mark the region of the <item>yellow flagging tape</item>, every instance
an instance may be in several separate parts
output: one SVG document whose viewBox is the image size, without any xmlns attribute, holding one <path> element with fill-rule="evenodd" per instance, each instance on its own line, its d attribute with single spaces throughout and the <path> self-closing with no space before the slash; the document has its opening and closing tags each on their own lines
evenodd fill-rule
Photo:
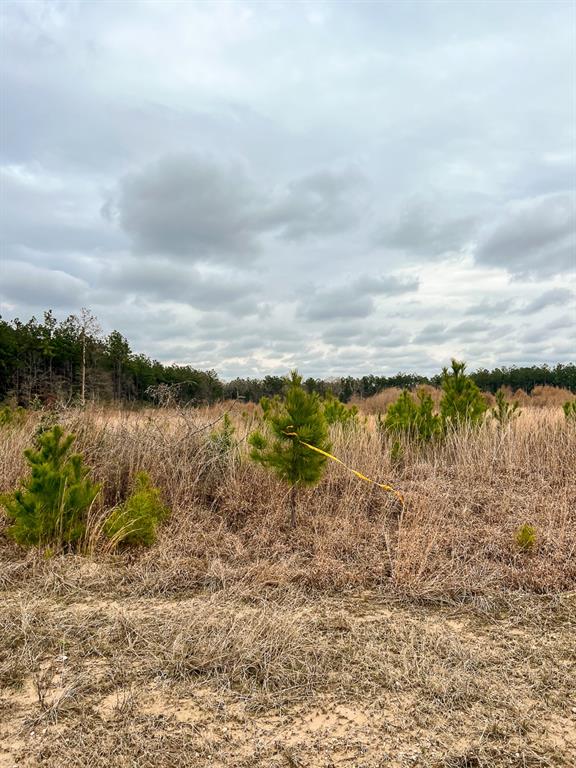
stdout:
<svg viewBox="0 0 576 768">
<path fill-rule="evenodd" d="M 373 480 L 347 465 L 341 460 L 335 456 L 325 451 L 302 440 L 300 438 L 296 432 L 289 432 L 285 431 L 284 434 L 297 438 L 300 443 L 310 449 L 329 458 L 334 461 L 340 464 L 361 479 L 377 486 L 388 492 L 393 493 L 403 506 L 405 504 L 403 494 L 391 486 L 387 484 L 380 483 Z"/>
</svg>

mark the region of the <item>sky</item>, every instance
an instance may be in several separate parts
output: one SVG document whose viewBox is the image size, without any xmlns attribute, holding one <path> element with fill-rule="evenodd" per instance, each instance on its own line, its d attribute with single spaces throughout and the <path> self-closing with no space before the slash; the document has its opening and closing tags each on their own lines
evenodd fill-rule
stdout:
<svg viewBox="0 0 576 768">
<path fill-rule="evenodd" d="M 388 375 L 398 372 L 434 373 L 456 356 L 472 368 L 576 361 L 576 4 L 562 0 L 321 2 L 123 0 L 4 0 L 0 5 L 0 315 L 25 320 L 51 307 L 60 319 L 87 306 L 98 317 L 104 333 L 118 328 L 135 350 L 160 360 L 214 369 L 225 379 L 300 370 L 305 376 Z"/>
</svg>

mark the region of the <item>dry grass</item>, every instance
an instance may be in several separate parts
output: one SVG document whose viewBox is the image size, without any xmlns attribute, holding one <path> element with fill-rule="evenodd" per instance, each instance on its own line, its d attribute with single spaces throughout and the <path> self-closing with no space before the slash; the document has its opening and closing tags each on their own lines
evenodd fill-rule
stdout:
<svg viewBox="0 0 576 768">
<path fill-rule="evenodd" d="M 539 385 L 534 387 L 530 394 L 521 389 L 513 390 L 509 387 L 502 387 L 508 401 L 517 401 L 522 408 L 561 408 L 565 402 L 575 400 L 576 396 L 570 390 L 558 387 L 545 385 Z M 401 388 L 391 387 L 385 389 L 373 396 L 366 398 L 354 397 L 352 401 L 359 409 L 363 413 L 371 415 L 384 414 L 389 406 L 396 400 L 401 392 Z M 423 385 L 416 388 L 424 391 L 432 397 L 436 407 L 438 407 L 442 396 L 442 389 L 428 385 Z M 488 392 L 483 392 L 483 397 L 491 408 L 495 403 L 495 396 Z"/>
<path fill-rule="evenodd" d="M 301 492 L 298 529 L 289 530 L 285 490 L 267 472 L 247 461 L 244 438 L 257 414 L 232 410 L 240 445 L 226 455 L 215 453 L 206 437 L 222 409 L 190 412 L 166 411 L 64 413 L 59 420 L 78 435 L 77 446 L 106 488 L 85 542 L 85 555 L 45 557 L 0 539 L 0 724 L 0 766 L 305 766 L 309 768 L 399 766 L 462 768 L 469 766 L 568 766 L 576 762 L 576 657 L 574 649 L 576 561 L 576 431 L 566 424 L 559 408 L 525 408 L 518 421 L 502 432 L 489 422 L 478 433 L 453 434 L 444 444 L 418 452 L 408 446 L 400 464 L 391 464 L 389 443 L 378 434 L 372 418 L 360 430 L 333 433 L 334 452 L 351 466 L 401 489 L 407 500 L 402 512 L 394 498 L 332 464 L 318 488 Z M 130 477 L 142 468 L 150 473 L 174 511 L 154 547 L 144 552 L 108 553 L 97 533 L 100 516 L 126 496 Z M 25 470 L 21 450 L 31 442 L 38 416 L 1 434 L 0 490 L 12 489 Z M 537 547 L 530 553 L 520 551 L 514 533 L 526 522 L 537 528 Z"/>
</svg>

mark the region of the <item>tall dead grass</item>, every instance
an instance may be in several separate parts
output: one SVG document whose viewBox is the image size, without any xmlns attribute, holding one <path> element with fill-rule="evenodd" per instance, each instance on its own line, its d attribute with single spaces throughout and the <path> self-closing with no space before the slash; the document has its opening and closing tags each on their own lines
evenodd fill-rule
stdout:
<svg viewBox="0 0 576 768">
<path fill-rule="evenodd" d="M 255 415 L 232 410 L 239 445 L 223 455 L 215 454 L 208 436 L 223 409 L 214 408 L 194 411 L 150 410 L 135 413 L 100 410 L 61 413 L 59 423 L 77 435 L 76 446 L 103 486 L 99 507 L 94 511 L 85 548 L 94 558 L 108 558 L 112 574 L 121 566 L 121 576 L 110 578 L 130 590 L 147 594 L 165 594 L 205 587 L 217 589 L 244 582 L 263 586 L 296 585 L 308 589 L 334 590 L 375 586 L 423 598 L 477 599 L 479 595 L 505 590 L 553 591 L 573 588 L 576 581 L 576 483 L 576 431 L 565 423 L 561 409 L 527 408 L 509 428 L 500 431 L 489 419 L 480 430 L 452 433 L 443 443 L 420 450 L 407 445 L 401 462 L 391 462 L 389 440 L 378 433 L 372 416 L 363 427 L 352 430 L 332 429 L 333 452 L 347 464 L 402 491 L 407 502 L 402 510 L 393 495 L 362 481 L 332 462 L 318 487 L 299 491 L 297 529 L 289 530 L 286 488 L 248 458 L 245 441 Z M 139 470 L 147 470 L 173 512 L 152 549 L 108 556 L 98 530 L 103 516 L 126 497 L 131 477 Z M 0 448 L 0 492 L 14 488 L 27 469 L 21 451 L 31 443 L 39 417 L 32 416 L 24 425 L 3 430 Z M 515 531 L 526 522 L 536 527 L 537 544 L 533 552 L 522 552 L 515 543 Z M 0 540 L 7 561 L 21 557 L 4 535 Z M 27 562 L 41 576 L 48 566 L 31 556 Z"/>
<path fill-rule="evenodd" d="M 559 387 L 544 385 L 534 386 L 530 394 L 521 389 L 514 390 L 510 387 L 502 387 L 508 401 L 517 401 L 521 407 L 530 408 L 561 408 L 565 402 L 575 400 L 576 396 L 570 390 Z M 363 413 L 371 415 L 384 414 L 389 406 L 396 401 L 402 390 L 391 386 L 368 398 L 353 397 L 352 401 L 359 409 Z M 431 396 L 437 409 L 442 396 L 442 389 L 429 385 L 422 385 L 415 389 L 422 390 Z M 491 408 L 495 403 L 495 396 L 488 392 L 482 392 L 484 399 Z"/>
</svg>

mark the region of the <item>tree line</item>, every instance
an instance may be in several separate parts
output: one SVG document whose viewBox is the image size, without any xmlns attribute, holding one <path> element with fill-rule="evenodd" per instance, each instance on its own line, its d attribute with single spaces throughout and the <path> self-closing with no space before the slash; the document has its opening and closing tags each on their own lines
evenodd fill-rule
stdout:
<svg viewBox="0 0 576 768">
<path fill-rule="evenodd" d="M 180 401 L 212 402 L 223 397 L 223 385 L 214 371 L 200 371 L 191 366 L 166 365 L 131 350 L 128 340 L 117 329 L 104 337 L 100 331 L 96 318 L 86 309 L 78 315 L 70 315 L 59 323 L 51 310 L 45 312 L 42 322 L 32 317 L 26 324 L 18 319 L 8 322 L 0 317 L 0 400 L 12 399 L 19 405 L 50 404 L 56 401 L 84 403 L 90 401 L 152 402 L 159 385 L 169 386 Z"/>
<path fill-rule="evenodd" d="M 509 387 L 514 391 L 521 389 L 529 394 L 536 386 L 543 385 L 561 387 L 576 393 L 576 364 L 558 364 L 552 367 L 547 365 L 516 367 L 499 367 L 492 370 L 481 369 L 469 374 L 469 378 L 483 391 L 495 393 L 503 387 Z M 309 378 L 303 382 L 303 386 L 309 393 L 316 392 L 324 397 L 329 391 L 343 402 L 349 402 L 352 397 L 366 398 L 392 387 L 401 389 L 412 390 L 423 384 L 439 387 L 442 381 L 442 374 L 429 377 L 413 374 L 398 373 L 392 376 L 367 375 L 360 377 L 344 377 L 328 380 Z M 279 376 L 267 376 L 263 379 L 247 378 L 238 378 L 223 385 L 226 398 L 237 398 L 258 403 L 262 396 L 269 397 L 281 393 L 286 380 Z"/>
<path fill-rule="evenodd" d="M 263 397 L 273 397 L 281 393 L 285 386 L 285 377 L 270 375 L 263 378 L 237 378 L 224 384 L 213 370 L 202 371 L 190 366 L 164 364 L 131 350 L 128 340 L 116 329 L 105 337 L 101 332 L 96 318 L 86 309 L 59 322 L 51 310 L 45 312 L 41 321 L 33 317 L 27 322 L 0 320 L 0 401 L 11 399 L 19 405 L 48 404 L 57 401 L 84 403 L 88 401 L 154 402 L 160 386 L 180 402 L 199 402 L 210 403 L 223 398 L 257 402 Z M 576 392 L 576 364 L 559 364 L 555 366 L 505 367 L 478 370 L 469 375 L 481 390 L 494 392 L 504 386 L 531 391 L 536 385 L 553 385 Z M 430 377 L 399 373 L 393 376 L 370 375 L 359 377 L 350 376 L 331 379 L 309 378 L 302 383 L 308 393 L 316 392 L 323 397 L 330 393 L 345 403 L 353 397 L 367 398 L 389 387 L 412 389 L 421 384 L 440 385 L 441 375 Z"/>
</svg>

